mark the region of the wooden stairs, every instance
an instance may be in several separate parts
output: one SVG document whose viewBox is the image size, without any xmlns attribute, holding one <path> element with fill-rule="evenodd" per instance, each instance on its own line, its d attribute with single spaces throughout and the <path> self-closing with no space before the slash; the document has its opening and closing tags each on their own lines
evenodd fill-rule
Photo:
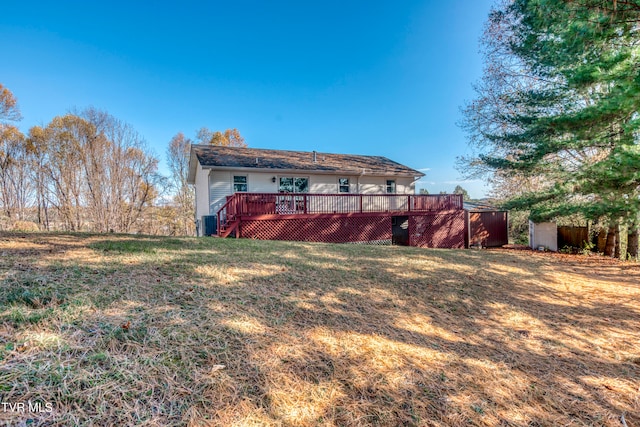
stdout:
<svg viewBox="0 0 640 427">
<path fill-rule="evenodd" d="M 235 231 L 237 230 L 239 225 L 240 221 L 233 216 L 229 216 L 220 226 L 220 230 L 218 230 L 218 237 L 225 238 L 231 235 Z M 237 232 L 236 235 L 237 238 Z"/>
</svg>

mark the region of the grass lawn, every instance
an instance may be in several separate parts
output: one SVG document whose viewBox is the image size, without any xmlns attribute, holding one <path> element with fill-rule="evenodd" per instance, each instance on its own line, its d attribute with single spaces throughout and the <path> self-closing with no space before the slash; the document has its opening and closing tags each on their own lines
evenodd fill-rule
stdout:
<svg viewBox="0 0 640 427">
<path fill-rule="evenodd" d="M 223 239 L 161 238 L 110 235 L 12 234 L 0 234 L 0 420 L 11 425 L 226 425 L 338 426 L 362 425 L 611 426 L 640 426 L 640 265 L 590 257 L 501 250 L 438 250 Z M 25 411 L 13 405 L 23 402 Z"/>
</svg>

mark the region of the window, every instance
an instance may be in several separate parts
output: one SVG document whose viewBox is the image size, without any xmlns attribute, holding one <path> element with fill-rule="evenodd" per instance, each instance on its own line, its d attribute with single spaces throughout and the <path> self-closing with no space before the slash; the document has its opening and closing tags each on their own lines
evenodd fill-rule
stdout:
<svg viewBox="0 0 640 427">
<path fill-rule="evenodd" d="M 234 192 L 247 192 L 247 176 L 234 176 L 233 179 L 233 186 Z"/>
<path fill-rule="evenodd" d="M 279 193 L 309 193 L 309 178 L 289 177 L 280 177 L 279 182 Z"/>
<path fill-rule="evenodd" d="M 395 194 L 396 192 L 396 184 L 395 180 L 387 180 L 386 183 L 386 192 L 391 194 Z"/>
<path fill-rule="evenodd" d="M 279 177 L 279 193 L 292 193 L 295 195 L 284 195 L 278 196 L 276 211 L 281 214 L 290 214 L 306 212 L 306 203 L 305 196 L 299 196 L 294 194 L 301 193 L 309 193 L 309 178 L 293 177 Z"/>
<path fill-rule="evenodd" d="M 294 192 L 299 193 L 308 193 L 309 191 L 309 187 L 308 178 L 294 178 Z"/>
<path fill-rule="evenodd" d="M 339 193 L 348 193 L 350 192 L 349 183 L 349 179 L 347 178 L 339 178 L 338 181 Z"/>
<path fill-rule="evenodd" d="M 279 182 L 279 192 L 282 193 L 289 193 L 293 192 L 293 178 L 285 177 L 280 177 Z"/>
</svg>

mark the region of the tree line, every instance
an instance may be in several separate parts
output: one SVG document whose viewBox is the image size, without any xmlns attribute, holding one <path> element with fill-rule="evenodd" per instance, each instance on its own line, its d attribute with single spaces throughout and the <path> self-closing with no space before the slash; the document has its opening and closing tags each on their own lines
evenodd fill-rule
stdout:
<svg viewBox="0 0 640 427">
<path fill-rule="evenodd" d="M 606 240 L 605 251 L 606 255 L 637 258 L 640 203 L 640 5 L 636 2 L 605 0 L 499 0 L 490 14 L 481 42 L 485 66 L 483 76 L 476 86 L 476 98 L 464 106 L 462 126 L 466 131 L 475 154 L 460 159 L 459 168 L 469 176 L 486 176 L 493 185 L 494 194 L 506 208 L 527 211 L 533 221 L 564 220 L 591 222 L 600 230 L 600 238 Z"/>
<path fill-rule="evenodd" d="M 453 191 L 452 194 L 459 194 L 463 196 L 463 200 L 466 201 L 470 201 L 472 200 L 466 189 L 459 185 L 456 185 L 456 186 Z M 430 195 L 429 191 L 425 188 L 421 188 L 419 191 L 420 196 L 421 195 Z M 450 194 L 446 191 L 440 191 L 439 194 Z"/>
<path fill-rule="evenodd" d="M 224 145 L 246 146 L 244 140 L 236 128 L 216 133 L 204 127 L 198 131 L 194 142 L 180 133 L 171 139 L 166 153 L 170 172 L 167 178 L 158 172 L 159 158 L 150 150 L 143 137 L 128 124 L 103 111 L 91 108 L 55 117 L 45 126 L 32 126 L 25 136 L 16 125 L 22 119 L 16 97 L 0 83 L 0 229 L 47 230 L 194 235 L 194 190 L 185 182 L 188 173 L 189 149 L 191 142 Z"/>
</svg>

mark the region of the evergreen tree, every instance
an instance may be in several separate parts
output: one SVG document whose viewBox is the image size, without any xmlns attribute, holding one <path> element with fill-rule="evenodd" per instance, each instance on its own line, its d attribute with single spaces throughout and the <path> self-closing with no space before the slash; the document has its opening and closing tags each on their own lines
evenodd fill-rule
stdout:
<svg viewBox="0 0 640 427">
<path fill-rule="evenodd" d="M 639 9 L 621 4 L 607 8 L 608 2 L 585 0 L 572 2 L 561 0 L 516 0 L 504 4 L 491 14 L 485 41 L 487 64 L 483 85 L 479 85 L 479 98 L 465 109 L 465 125 L 480 154 L 463 162 L 477 171 L 496 173 L 505 179 L 543 181 L 534 192 L 523 192 L 508 202 L 507 207 L 530 209 L 533 220 L 541 220 L 578 213 L 592 219 L 606 217 L 613 223 L 620 221 L 635 224 L 639 212 L 640 154 L 638 141 L 640 90 Z"/>
</svg>

